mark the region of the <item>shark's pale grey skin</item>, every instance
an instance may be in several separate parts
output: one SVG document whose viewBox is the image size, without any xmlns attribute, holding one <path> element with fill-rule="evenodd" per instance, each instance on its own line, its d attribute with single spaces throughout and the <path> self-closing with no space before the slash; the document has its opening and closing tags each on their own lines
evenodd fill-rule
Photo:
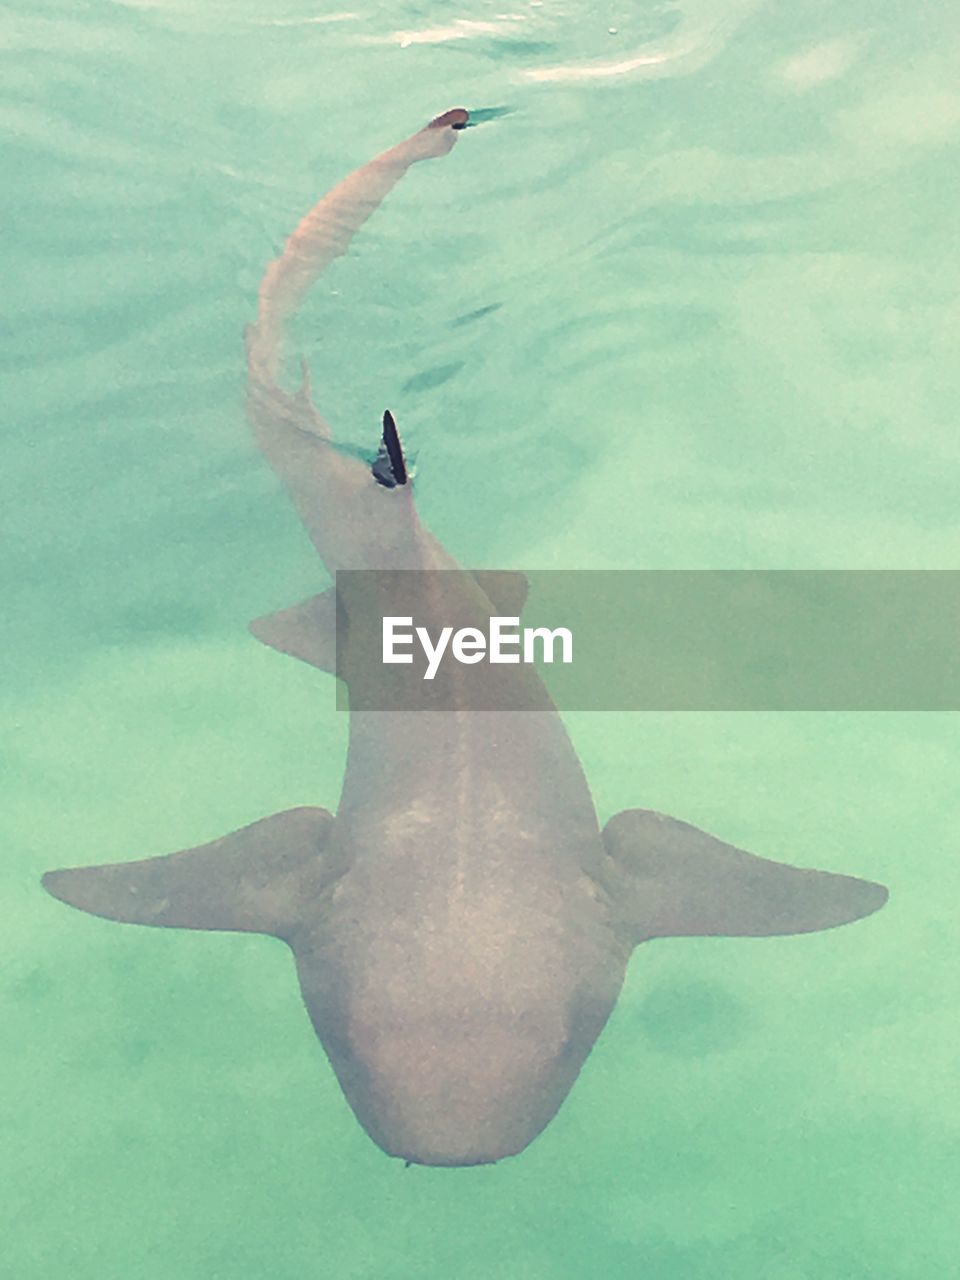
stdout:
<svg viewBox="0 0 960 1280">
<path fill-rule="evenodd" d="M 585 777 L 559 717 L 529 668 L 499 668 L 520 711 L 356 712 L 351 715 L 348 761 L 337 815 L 312 807 L 276 814 L 206 846 L 146 861 L 49 872 L 43 882 L 52 894 L 75 907 L 114 920 L 165 927 L 256 931 L 282 938 L 293 949 L 305 1005 L 353 1110 L 370 1136 L 386 1153 L 424 1164 L 456 1166 L 495 1161 L 523 1150 L 557 1112 L 614 1006 L 634 946 L 664 936 L 789 934 L 830 928 L 865 916 L 883 905 L 887 891 L 872 882 L 760 860 L 670 817 L 639 809 L 622 812 L 600 830 Z M 264 276 L 257 324 L 248 332 L 249 410 L 259 446 L 285 483 L 328 571 L 350 568 L 458 568 L 418 520 L 411 491 L 383 451 L 376 472 L 334 447 L 306 385 L 290 396 L 277 384 L 283 328 L 311 283 L 414 161 L 449 152 L 468 113 L 455 109 L 351 175 L 309 214 Z M 493 612 L 518 613 L 524 588 L 518 576 L 453 573 L 425 604 L 427 625 L 481 621 Z M 332 668 L 335 611 L 330 593 L 252 624 L 262 641 L 323 668 Z M 370 603 L 356 597 L 342 602 L 351 620 Z"/>
</svg>

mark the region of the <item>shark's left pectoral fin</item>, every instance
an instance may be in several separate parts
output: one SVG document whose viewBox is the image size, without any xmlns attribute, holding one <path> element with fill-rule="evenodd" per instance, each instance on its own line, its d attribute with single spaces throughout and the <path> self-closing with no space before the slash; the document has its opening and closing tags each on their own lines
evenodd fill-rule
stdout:
<svg viewBox="0 0 960 1280">
<path fill-rule="evenodd" d="M 256 619 L 249 624 L 250 632 L 264 644 L 330 673 L 336 672 L 337 618 L 336 591 L 332 588 L 295 605 Z"/>
<path fill-rule="evenodd" d="M 607 886 L 626 926 L 634 931 L 636 939 L 675 936 L 763 936 L 796 934 L 832 928 L 867 916 L 883 905 L 889 895 L 882 885 L 848 876 L 794 867 L 754 856 L 685 823 L 653 811 L 628 809 L 612 818 L 602 833 L 610 859 Z"/>
<path fill-rule="evenodd" d="M 272 815 L 211 843 L 169 855 L 133 862 L 57 870 L 44 874 L 43 885 L 50 894 L 71 906 L 114 921 L 163 927 L 259 932 L 287 938 L 301 919 L 304 904 L 322 889 L 325 878 L 323 851 L 334 818 L 325 809 L 304 807 Z"/>
</svg>

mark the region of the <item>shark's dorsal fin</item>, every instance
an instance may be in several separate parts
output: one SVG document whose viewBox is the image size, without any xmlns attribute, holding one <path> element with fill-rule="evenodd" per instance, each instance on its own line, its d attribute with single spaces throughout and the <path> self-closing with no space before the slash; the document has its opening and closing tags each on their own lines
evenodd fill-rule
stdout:
<svg viewBox="0 0 960 1280">
<path fill-rule="evenodd" d="M 328 672 L 336 673 L 337 610 L 335 589 L 331 588 L 296 605 L 256 619 L 249 624 L 250 632 L 264 644 Z"/>
<path fill-rule="evenodd" d="M 133 862 L 56 870 L 46 873 L 42 884 L 52 895 L 74 907 L 107 919 L 134 924 L 206 930 L 249 931 L 288 937 L 300 921 L 305 903 L 311 903 L 330 875 L 322 854 L 334 818 L 326 809 L 305 807 L 274 814 L 211 843 L 170 855 Z"/>
<path fill-rule="evenodd" d="M 610 858 L 607 884 L 617 912 L 638 941 L 656 936 L 761 936 L 794 934 L 817 931 L 852 922 L 877 910 L 887 900 L 887 890 L 879 884 L 842 875 L 795 867 L 753 856 L 688 824 L 653 811 L 635 809 L 621 812 L 608 823 L 602 835 Z"/>
<path fill-rule="evenodd" d="M 382 422 L 382 435 L 378 453 L 371 467 L 372 475 L 378 483 L 387 488 L 393 488 L 407 484 L 410 477 L 404 451 L 394 417 L 389 409 L 384 411 Z"/>
</svg>

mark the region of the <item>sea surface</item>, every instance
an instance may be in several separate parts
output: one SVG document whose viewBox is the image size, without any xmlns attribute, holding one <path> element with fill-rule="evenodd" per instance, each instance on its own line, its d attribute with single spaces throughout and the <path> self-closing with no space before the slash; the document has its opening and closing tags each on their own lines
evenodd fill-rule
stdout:
<svg viewBox="0 0 960 1280">
<path fill-rule="evenodd" d="M 345 442 L 371 448 L 388 405 L 417 459 L 420 513 L 461 563 L 549 569 L 949 569 L 960 559 L 959 9 L 921 0 L 681 0 L 676 5 L 597 0 L 399 0 L 337 10 L 298 0 L 16 0 L 0 9 L 0 489 L 0 717 L 0 1272 L 14 1280 L 823 1280 L 927 1280 L 956 1273 L 960 1154 L 957 1067 L 960 721 L 955 713 L 576 713 L 566 717 L 603 818 L 637 804 L 674 814 L 763 855 L 881 880 L 892 888 L 887 908 L 849 929 L 779 940 L 658 940 L 636 952 L 621 1001 L 559 1116 L 522 1156 L 472 1170 L 410 1168 L 381 1154 L 354 1121 L 304 1013 L 287 949 L 267 938 L 120 927 L 68 910 L 38 886 L 46 868 L 168 853 L 299 803 L 337 804 L 347 730 L 327 677 L 257 645 L 246 621 L 323 588 L 323 573 L 279 483 L 255 449 L 244 421 L 242 327 L 253 318 L 259 274 L 302 214 L 341 176 L 451 106 L 501 109 L 442 160 L 417 166 L 316 289 L 295 328 L 320 407 Z"/>
</svg>

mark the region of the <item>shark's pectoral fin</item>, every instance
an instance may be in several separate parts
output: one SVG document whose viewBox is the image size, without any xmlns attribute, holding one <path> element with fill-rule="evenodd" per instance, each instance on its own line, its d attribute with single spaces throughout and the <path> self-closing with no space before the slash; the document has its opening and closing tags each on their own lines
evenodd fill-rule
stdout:
<svg viewBox="0 0 960 1280">
<path fill-rule="evenodd" d="M 325 809 L 305 807 L 278 813 L 201 847 L 135 862 L 57 870 L 44 874 L 43 885 L 52 895 L 74 907 L 111 920 L 162 927 L 259 932 L 287 938 L 301 918 L 304 904 L 321 890 L 330 872 L 324 868 L 322 852 L 334 818 Z"/>
<path fill-rule="evenodd" d="M 529 583 L 525 574 L 517 570 L 473 570 L 473 576 L 491 603 L 504 616 L 520 615 L 526 601 Z"/>
<path fill-rule="evenodd" d="M 827 929 L 859 919 L 880 908 L 887 899 L 887 890 L 879 884 L 838 874 L 793 867 L 748 854 L 692 826 L 653 811 L 627 809 L 610 820 L 602 834 L 610 857 L 608 890 L 637 939 L 672 936 L 761 936 L 794 934 Z"/>
<path fill-rule="evenodd" d="M 256 619 L 249 624 L 250 631 L 262 643 L 330 673 L 336 672 L 337 610 L 335 589 L 331 589 L 296 605 Z"/>
</svg>

